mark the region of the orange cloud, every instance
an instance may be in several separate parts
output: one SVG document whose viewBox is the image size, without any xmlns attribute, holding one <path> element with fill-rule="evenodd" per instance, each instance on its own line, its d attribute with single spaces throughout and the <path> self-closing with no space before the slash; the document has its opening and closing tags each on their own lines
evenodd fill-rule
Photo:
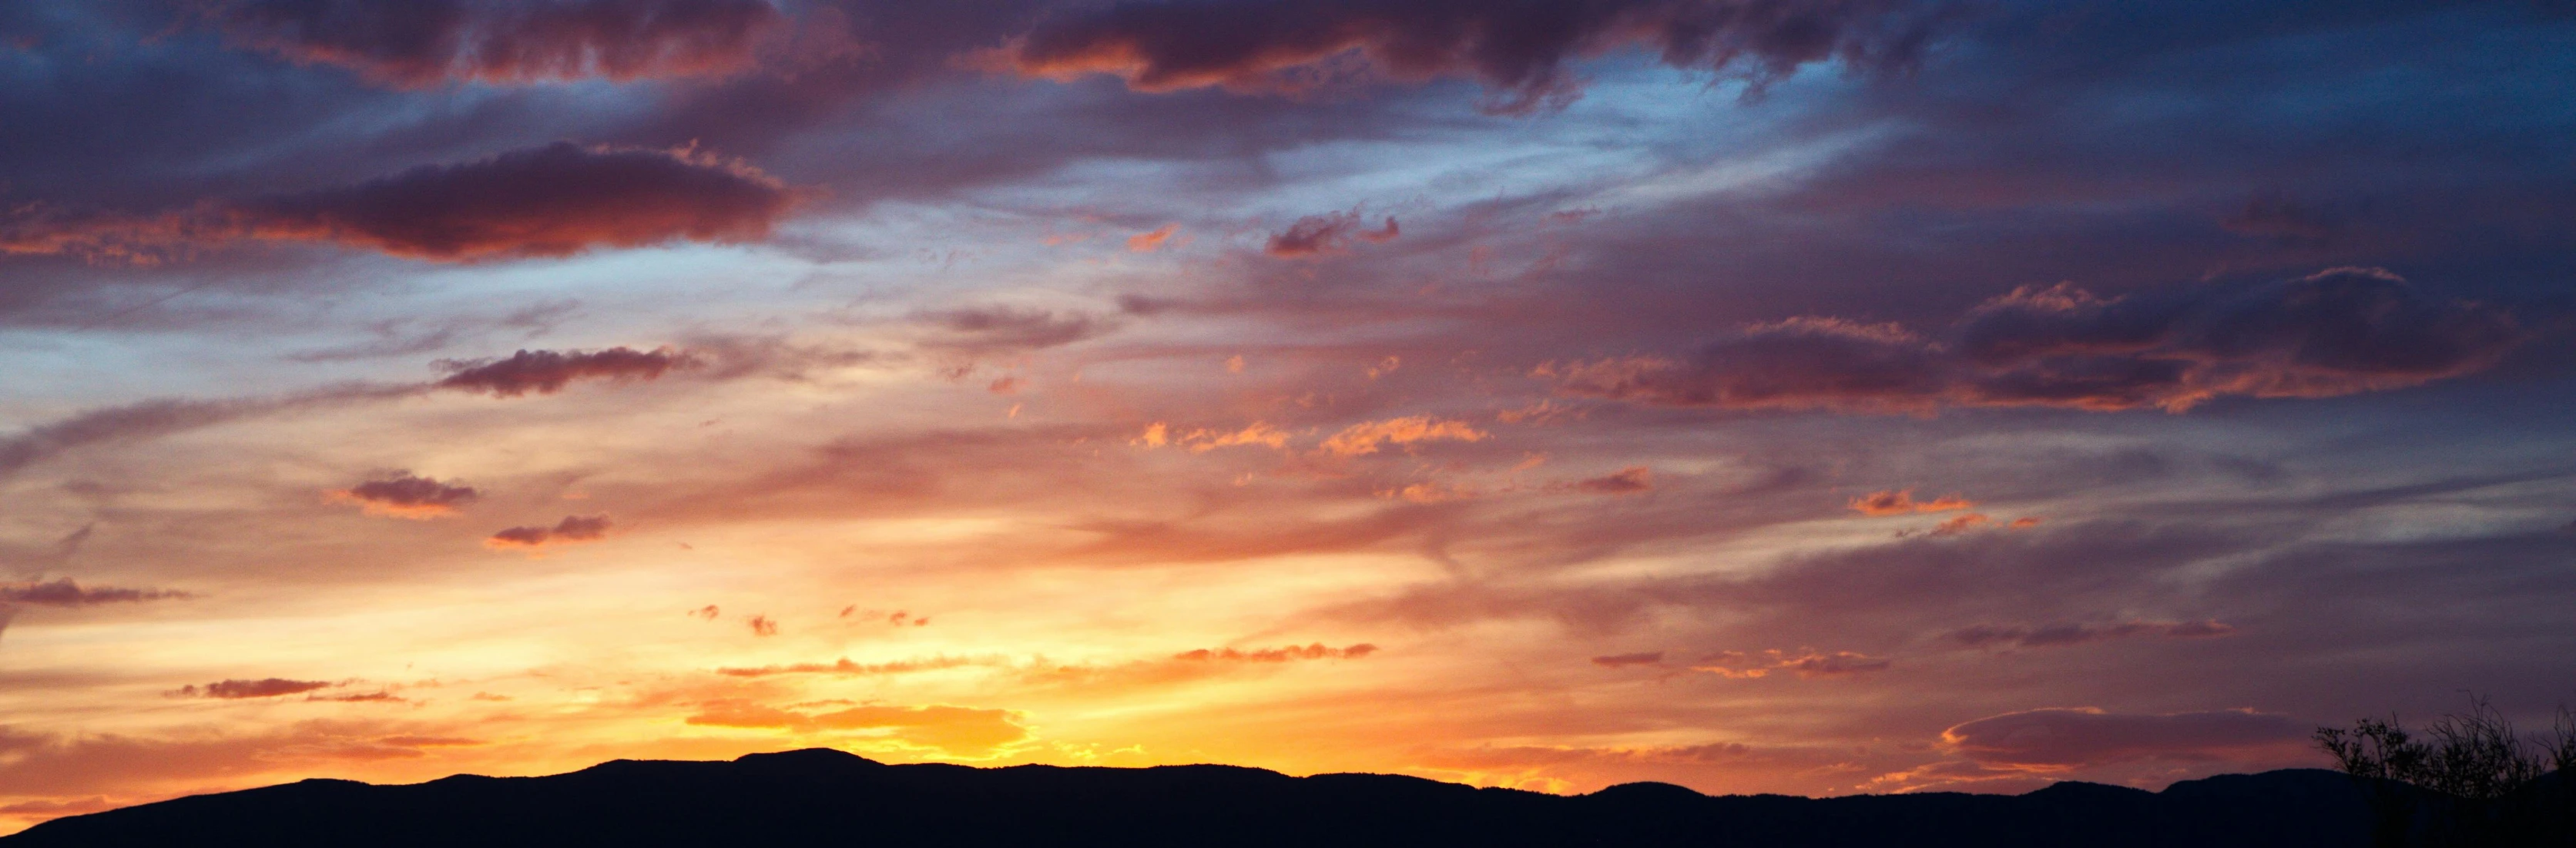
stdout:
<svg viewBox="0 0 2576 848">
<path fill-rule="evenodd" d="M 1134 235 L 1128 238 L 1125 243 L 1129 251 L 1139 253 L 1151 253 L 1162 249 L 1178 231 L 1179 227 L 1178 223 L 1171 223 L 1151 231 Z"/>
<path fill-rule="evenodd" d="M 1426 441 L 1451 440 L 1474 442 L 1487 438 L 1488 434 L 1463 421 L 1433 419 L 1427 415 L 1353 424 L 1326 440 L 1320 447 L 1324 453 L 1341 456 L 1356 456 L 1376 453 L 1383 444 L 1409 444 Z"/>
<path fill-rule="evenodd" d="M 1959 495 L 1945 495 L 1930 501 L 1916 501 L 1912 496 L 1913 489 L 1899 490 L 1882 490 L 1851 499 L 1848 503 L 1849 508 L 1869 516 L 1883 516 L 1922 512 L 1937 512 L 1970 509 L 1976 504 Z"/>
<path fill-rule="evenodd" d="M 717 668 L 717 674 L 735 677 L 759 677 L 794 674 L 820 674 L 854 676 L 869 676 L 897 674 L 991 664 L 992 660 L 944 656 L 882 663 L 856 663 L 844 657 L 832 663 L 804 663 L 743 668 L 737 667 Z"/>
<path fill-rule="evenodd" d="M 1884 670 L 1892 664 L 1890 660 L 1847 651 L 1825 654 L 1802 648 L 1797 654 L 1768 649 L 1757 656 L 1729 650 L 1706 657 L 1691 666 L 1692 670 L 1713 673 L 1725 677 L 1743 679 L 1762 678 L 1779 671 L 1791 672 L 1802 678 L 1847 676 Z"/>
<path fill-rule="evenodd" d="M 1210 661 L 1227 662 L 1284 662 L 1296 660 L 1335 659 L 1359 659 L 1380 650 L 1374 644 L 1360 643 L 1337 649 L 1318 643 L 1304 645 L 1246 651 L 1230 648 L 1216 650 L 1198 649 L 1173 655 L 1173 659 L 1194 662 Z"/>
<path fill-rule="evenodd" d="M 1930 536 L 1941 537 L 1958 535 L 1990 522 L 1989 516 L 1979 513 L 1970 513 L 1945 520 L 1936 525 L 1930 532 Z"/>
<path fill-rule="evenodd" d="M 912 745 L 935 748 L 960 756 L 982 756 L 1029 736 L 1010 711 L 938 705 L 909 707 L 867 706 L 819 714 L 800 713 L 739 701 L 727 701 L 705 705 L 700 712 L 684 719 L 689 725 L 760 729 L 780 729 L 803 733 L 834 731 L 886 731 L 885 736 Z"/>
<path fill-rule="evenodd" d="M 1379 498 L 1400 499 L 1410 502 L 1427 504 L 1472 498 L 1478 494 L 1474 489 L 1427 482 L 1410 484 L 1399 488 L 1383 490 L 1376 493 Z"/>
</svg>

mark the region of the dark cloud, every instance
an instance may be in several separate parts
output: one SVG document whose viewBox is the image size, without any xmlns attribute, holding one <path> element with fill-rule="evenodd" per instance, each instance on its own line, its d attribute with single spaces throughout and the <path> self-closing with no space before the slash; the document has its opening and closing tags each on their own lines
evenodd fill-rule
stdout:
<svg viewBox="0 0 2576 848">
<path fill-rule="evenodd" d="M 2085 766 L 2138 758 L 2208 759 L 2255 750 L 2296 750 L 2304 748 L 2313 725 L 2277 714 L 2233 710 L 2155 715 L 2110 713 L 2094 709 L 2041 709 L 2000 715 L 1959 724 L 1943 732 L 1943 741 L 1963 756 L 1984 764 L 2043 768 Z"/>
<path fill-rule="evenodd" d="M 1981 624 L 1947 633 L 1945 639 L 1971 647 L 2054 647 L 2138 637 L 2171 638 L 2203 638 L 2231 635 L 2235 628 L 2215 620 L 2194 621 L 2132 621 L 2103 625 L 2068 623 L 2041 625 L 2013 625 Z"/>
<path fill-rule="evenodd" d="M 1473 77 L 1491 90 L 1490 112 L 1520 113 L 1563 104 L 1578 95 L 1582 84 L 1565 66 L 1570 60 L 1633 46 L 1653 53 L 1666 65 L 1714 72 L 1759 86 L 1788 76 L 1804 64 L 1838 59 L 1860 68 L 1883 69 L 1912 65 L 1928 38 L 1934 4 L 1887 0 L 1553 0 L 1499 4 L 1474 0 L 1255 0 L 1251 2 L 1129 2 L 1049 16 L 1007 51 L 1007 60 L 1021 73 L 1062 79 L 1097 73 L 1117 75 L 1135 89 L 1156 92 L 1215 86 L 1241 91 L 1296 92 L 1319 88 L 1357 72 L 1412 82 L 1443 77 Z"/>
<path fill-rule="evenodd" d="M 605 538 L 611 526 L 610 518 L 604 515 L 586 517 L 569 515 L 553 527 L 535 526 L 514 526 L 497 532 L 485 540 L 486 545 L 495 548 L 535 548 L 547 545 L 595 541 Z"/>
<path fill-rule="evenodd" d="M 417 476 L 405 471 L 383 479 L 372 480 L 331 493 L 336 497 L 359 503 L 370 513 L 423 518 L 448 515 L 480 498 L 479 492 L 473 487 Z"/>
<path fill-rule="evenodd" d="M 612 80 L 726 74 L 751 68 L 760 49 L 790 23 L 777 7 L 764 0 L 410 0 L 396 4 L 355 0 L 215 0 L 200 13 L 233 43 L 298 63 L 346 66 L 373 81 L 403 87 L 429 87 L 453 81 L 511 84 L 603 77 Z"/>
<path fill-rule="evenodd" d="M 2315 398 L 2410 387 L 2491 367 L 2526 338 L 2516 321 L 2502 310 L 2479 303 L 2433 297 L 2383 269 L 2340 268 L 2277 283 L 2237 287 L 2200 286 L 2102 299 L 2070 286 L 2019 290 L 1979 306 L 1935 340 L 1890 324 L 1864 325 L 1832 318 L 1806 318 L 1756 325 L 1709 346 L 1687 363 L 1641 356 L 1540 369 L 1568 393 L 1659 405 L 1762 409 L 1824 408 L 1868 412 L 1930 412 L 1945 406 L 2048 406 L 2095 410 L 2158 408 L 2178 412 L 2218 397 Z"/>
<path fill-rule="evenodd" d="M 1632 466 L 1602 477 L 1581 480 L 1572 485 L 1576 490 L 1590 493 L 1616 495 L 1651 491 L 1654 487 L 1652 472 L 1647 466 Z"/>
<path fill-rule="evenodd" d="M 326 681 L 304 681 L 280 678 L 228 679 L 207 684 L 202 687 L 191 684 L 169 694 L 175 697 L 201 697 L 219 699 L 253 699 L 307 693 L 336 685 Z"/>
<path fill-rule="evenodd" d="M 696 356 L 667 346 L 644 352 L 621 346 L 595 351 L 520 350 L 508 358 L 477 360 L 442 360 L 435 364 L 452 372 L 434 386 L 506 397 L 555 393 L 578 379 L 605 379 L 619 382 L 656 379 L 671 370 L 689 368 L 703 364 Z"/>
<path fill-rule="evenodd" d="M 977 354 L 1004 354 L 1058 347 L 1101 335 L 1117 328 L 1115 322 L 1092 314 L 1006 306 L 987 306 L 925 313 L 917 318 L 943 332 L 924 343 L 932 347 Z"/>
<path fill-rule="evenodd" d="M 1356 659 L 1365 657 L 1379 650 L 1376 645 L 1365 643 L 1355 644 L 1341 648 L 1332 648 L 1319 642 L 1303 646 L 1290 646 L 1246 651 L 1233 648 L 1215 649 L 1197 649 L 1173 655 L 1173 659 L 1194 662 L 1262 662 L 1271 663 L 1332 658 L 1337 659 Z"/>
<path fill-rule="evenodd" d="M 1268 255 L 1284 258 L 1302 258 L 1343 252 L 1352 239 L 1370 242 L 1386 242 L 1397 238 L 1401 233 L 1397 220 L 1391 216 L 1384 218 L 1382 226 L 1371 229 L 1356 210 L 1301 217 L 1286 230 L 1275 234 L 1266 242 L 1264 250 Z"/>
<path fill-rule="evenodd" d="M 411 703 L 406 699 L 396 696 L 387 691 L 353 693 L 330 695 L 308 695 L 304 700 L 314 702 L 371 703 Z"/>
<path fill-rule="evenodd" d="M 677 241 L 736 243 L 761 240 L 798 202 L 800 195 L 748 164 L 689 150 L 594 147 L 559 142 L 457 164 L 424 166 L 356 185 L 240 201 L 205 201 L 188 208 L 149 216 L 80 212 L 49 206 L 21 207 L 0 226 L 0 253 L 57 254 L 146 262 L 239 240 L 331 243 L 419 260 L 455 262 L 572 255 L 597 247 L 633 248 Z"/>
<path fill-rule="evenodd" d="M 127 588 L 103 586 L 80 586 L 69 577 L 47 581 L 36 581 L 0 585 L 0 604 L 21 604 L 34 606 L 75 607 L 166 599 L 179 599 L 193 597 L 190 593 L 172 590 Z"/>
<path fill-rule="evenodd" d="M 1591 658 L 1590 662 L 1596 665 L 1613 668 L 1641 665 L 1655 665 L 1661 663 L 1665 654 L 1660 651 L 1650 652 L 1597 656 Z"/>
</svg>

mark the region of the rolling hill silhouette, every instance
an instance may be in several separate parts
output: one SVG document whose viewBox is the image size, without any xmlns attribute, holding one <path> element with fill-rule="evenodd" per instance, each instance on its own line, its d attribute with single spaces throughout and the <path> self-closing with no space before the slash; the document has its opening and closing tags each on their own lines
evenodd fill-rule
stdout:
<svg viewBox="0 0 2576 848">
<path fill-rule="evenodd" d="M 772 846 L 807 845 L 1450 846 L 2086 846 L 2090 848 L 2133 846 L 2367 846 L 2371 817 L 2361 789 L 2339 772 L 2288 770 L 2180 782 L 2160 792 L 2070 781 L 2018 796 L 1938 793 L 1817 799 L 1782 796 L 1708 796 L 1666 783 L 1630 783 L 1583 796 L 1560 796 L 1372 774 L 1331 774 L 1297 778 L 1259 769 L 1205 765 L 1129 769 L 1032 766 L 984 769 L 942 764 L 887 765 L 836 750 L 810 749 L 748 756 L 728 762 L 614 761 L 568 774 L 523 778 L 457 776 L 415 785 L 384 786 L 320 779 L 237 792 L 197 796 L 47 822 L 0 841 L 0 848 L 208 845 L 315 846 Z"/>
</svg>

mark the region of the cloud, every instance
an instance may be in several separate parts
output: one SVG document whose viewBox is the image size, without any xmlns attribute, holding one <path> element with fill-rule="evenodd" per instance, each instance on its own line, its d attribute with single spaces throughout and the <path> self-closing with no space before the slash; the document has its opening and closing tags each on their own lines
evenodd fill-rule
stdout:
<svg viewBox="0 0 2576 848">
<path fill-rule="evenodd" d="M 1946 634 L 1945 638 L 1969 647 L 2056 647 L 2137 637 L 2171 638 L 2178 639 L 2230 636 L 2236 628 L 2213 619 L 2196 621 L 2131 621 L 2105 625 L 2066 623 L 2030 626 L 2022 625 L 1979 624 Z"/>
<path fill-rule="evenodd" d="M 1324 453 L 1341 456 L 1355 456 L 1375 453 L 1385 444 L 1410 444 L 1427 441 L 1448 440 L 1475 442 L 1487 438 L 1488 434 L 1463 421 L 1437 419 L 1427 416 L 1413 416 L 1351 425 L 1324 441 L 1319 448 Z"/>
<path fill-rule="evenodd" d="M 309 721 L 270 731 L 236 735 L 181 731 L 164 736 L 137 736 L 112 733 L 51 734 L 0 727 L 0 748 L 11 755 L 0 759 L 0 796 L 42 796 L 102 792 L 133 799 L 137 793 L 187 794 L 217 782 L 240 786 L 278 782 L 259 778 L 347 762 L 421 757 L 423 744 L 413 737 L 387 734 L 371 722 Z"/>
<path fill-rule="evenodd" d="M 1794 653 L 1768 649 L 1757 656 L 1729 650 L 1705 657 L 1691 666 L 1692 670 L 1713 673 L 1725 677 L 1743 679 L 1763 678 L 1778 670 L 1790 672 L 1801 678 L 1848 676 L 1884 670 L 1892 665 L 1890 660 L 1847 651 L 1822 654 L 1807 648 Z"/>
<path fill-rule="evenodd" d="M 1892 325 L 1864 325 L 1831 318 L 1802 318 L 1753 326 L 1710 345 L 1688 362 L 1632 356 L 1539 369 L 1567 393 L 1654 405 L 1929 413 L 1945 406 L 2044 406 L 2107 411 L 2157 407 L 2175 413 L 2220 397 L 2317 398 L 2409 387 L 2483 370 L 2495 364 L 2527 337 L 2510 314 L 2481 303 L 2432 297 L 2384 269 L 2337 268 L 2302 278 L 2252 286 L 2200 286 L 2105 298 L 2065 285 L 2044 289 L 2023 288 L 1978 306 L 1935 340 Z"/>
<path fill-rule="evenodd" d="M 973 665 L 989 664 L 991 660 L 941 655 L 932 658 L 881 663 L 856 663 L 844 657 L 832 663 L 803 663 L 754 667 L 719 667 L 717 674 L 735 677 L 760 677 L 791 674 L 817 674 L 855 676 L 876 676 L 955 668 Z"/>
<path fill-rule="evenodd" d="M 1385 217 L 1382 228 L 1368 229 L 1357 211 L 1308 216 L 1298 219 L 1289 229 L 1273 235 L 1265 245 L 1264 252 L 1271 256 L 1285 258 L 1303 258 L 1342 253 L 1353 238 L 1374 243 L 1391 241 L 1400 235 L 1399 225 L 1393 217 Z"/>
<path fill-rule="evenodd" d="M 506 359 L 442 360 L 436 364 L 452 373 L 435 383 L 435 387 L 489 393 L 497 397 L 516 397 L 531 393 L 553 394 L 577 379 L 606 379 L 618 381 L 653 380 L 674 369 L 685 369 L 703 364 L 695 355 L 664 347 L 645 352 L 621 346 L 595 351 L 520 350 Z"/>
<path fill-rule="evenodd" d="M 1597 656 L 1591 658 L 1590 662 L 1596 665 L 1613 668 L 1643 665 L 1655 665 L 1661 663 L 1665 654 L 1660 651 L 1613 655 Z"/>
<path fill-rule="evenodd" d="M 1602 477 L 1581 480 L 1573 484 L 1573 488 L 1580 491 L 1598 494 L 1620 495 L 1651 491 L 1654 487 L 1651 470 L 1645 466 L 1632 466 Z"/>
<path fill-rule="evenodd" d="M 1214 86 L 1238 91 L 1291 93 L 1312 90 L 1355 74 L 1409 81 L 1459 76 L 1478 80 L 1492 93 L 1487 111 L 1519 114 L 1568 102 L 1579 94 L 1582 83 L 1564 67 L 1572 59 L 1631 47 L 1646 50 L 1670 66 L 1714 72 L 1759 86 L 1788 76 L 1802 65 L 1836 58 L 1865 69 L 1910 65 L 1927 39 L 1925 5 L 1897 0 L 1591 0 L 1544 0 L 1501 4 L 1471 0 L 1255 0 L 1251 2 L 1130 2 L 1050 16 L 1003 53 L 1008 66 L 1025 75 L 1062 79 L 1102 73 L 1120 77 L 1133 89 L 1155 93 Z"/>
<path fill-rule="evenodd" d="M 1060 313 L 1048 310 L 1007 306 L 991 306 L 924 313 L 921 318 L 946 333 L 924 343 L 930 346 L 978 354 L 1009 354 L 1062 346 L 1107 333 L 1116 328 L 1115 323 L 1095 315 L 1076 312 Z"/>
<path fill-rule="evenodd" d="M 1341 648 L 1332 648 L 1318 642 L 1304 646 L 1291 646 L 1245 651 L 1233 648 L 1215 649 L 1197 649 L 1173 655 L 1172 659 L 1190 662 L 1250 662 L 1273 663 L 1301 660 L 1331 659 L 1359 659 L 1380 650 L 1377 646 L 1365 642 Z"/>
<path fill-rule="evenodd" d="M 799 713 L 744 702 L 730 701 L 709 704 L 684 720 L 690 725 L 741 728 L 781 729 L 804 733 L 831 731 L 889 731 L 890 737 L 909 744 L 937 748 L 953 754 L 977 757 L 1026 738 L 1028 734 L 1010 711 L 938 705 L 909 707 L 867 706 L 820 714 Z"/>
<path fill-rule="evenodd" d="M 0 219 L 0 254 L 63 254 L 151 263 L 170 255 L 241 240 L 328 243 L 418 260 L 450 262 L 569 256 L 599 247 L 634 248 L 680 241 L 735 243 L 758 241 L 801 200 L 799 194 L 748 164 L 687 149 L 594 147 L 558 142 L 456 164 L 423 166 L 355 185 L 239 201 L 208 200 L 184 209 L 146 216 L 70 213 L 49 207 L 24 207 Z"/>
<path fill-rule="evenodd" d="M 1917 501 L 1912 497 L 1913 489 L 1899 490 L 1881 490 L 1850 499 L 1848 507 L 1869 516 L 1885 516 L 1924 512 L 1936 512 L 1969 509 L 1976 504 L 1959 495 L 1945 495 L 1929 501 Z"/>
<path fill-rule="evenodd" d="M 0 441 L 0 477 L 7 477 L 45 458 L 90 445 L 132 442 L 227 423 L 235 420 L 296 409 L 330 406 L 410 395 L 420 390 L 415 386 L 352 384 L 279 397 L 219 399 L 215 400 L 159 399 L 84 411 L 54 422 L 33 427 Z"/>
<path fill-rule="evenodd" d="M 480 494 L 470 486 L 441 482 L 431 478 L 420 477 L 405 471 L 383 479 L 367 481 L 345 490 L 337 490 L 330 493 L 335 498 L 359 503 L 367 514 L 421 519 L 453 515 L 458 509 L 477 500 Z"/>
<path fill-rule="evenodd" d="M 1944 537 L 1955 536 L 1990 523 L 1990 517 L 1981 513 L 1971 513 L 1947 519 L 1939 523 L 1929 531 L 1929 535 L 1936 537 Z"/>
<path fill-rule="evenodd" d="M 766 0 L 408 0 L 396 4 L 359 0 L 217 0 L 200 13 L 232 43 L 301 64 L 326 64 L 348 68 L 375 82 L 406 88 L 425 88 L 452 82 L 517 84 L 603 78 L 617 81 L 730 74 L 752 68 L 764 46 L 787 30 L 791 22 Z"/>
<path fill-rule="evenodd" d="M 1170 223 L 1151 231 L 1130 236 L 1124 244 L 1130 252 L 1143 253 L 1153 253 L 1163 248 L 1179 230 L 1179 223 Z"/>
<path fill-rule="evenodd" d="M 166 599 L 179 599 L 193 597 L 190 593 L 171 590 L 94 586 L 82 587 L 66 576 L 49 582 L 0 583 L 0 604 L 21 604 L 34 606 L 75 607 Z"/>
<path fill-rule="evenodd" d="M 331 687 L 336 684 L 325 681 L 304 681 L 279 678 L 258 679 L 228 679 L 207 684 L 202 687 L 191 684 L 169 694 L 175 697 L 200 697 L 232 700 L 266 698 L 306 693 Z"/>
<path fill-rule="evenodd" d="M 484 541 L 487 546 L 498 549 L 515 548 L 537 548 L 545 545 L 596 541 L 605 538 L 611 525 L 610 517 L 604 515 L 592 516 L 568 516 L 551 528 L 540 526 L 517 526 L 498 531 Z"/>
<path fill-rule="evenodd" d="M 779 629 L 776 621 L 763 614 L 756 614 L 745 621 L 747 626 L 755 636 L 764 637 L 777 635 Z"/>
<path fill-rule="evenodd" d="M 2088 707 L 2071 709 L 2042 709 L 1998 715 L 1953 726 L 1942 733 L 1943 744 L 1979 763 L 2037 770 L 2055 770 L 2142 758 L 2197 760 L 2256 751 L 2287 751 L 2303 749 L 2312 726 L 2284 715 L 2238 710 L 2160 714 L 2119 714 Z"/>
<path fill-rule="evenodd" d="M 1181 446 L 1195 453 L 1202 453 L 1225 447 L 1248 446 L 1264 446 L 1276 449 L 1284 449 L 1290 435 L 1264 422 L 1256 421 L 1240 430 L 1224 431 L 1200 428 L 1176 434 L 1169 425 L 1159 421 L 1150 425 L 1129 443 L 1146 447 Z"/>
<path fill-rule="evenodd" d="M 312 702 L 375 703 L 411 703 L 406 699 L 396 696 L 387 691 L 352 693 L 333 695 L 310 695 L 304 700 Z"/>
</svg>

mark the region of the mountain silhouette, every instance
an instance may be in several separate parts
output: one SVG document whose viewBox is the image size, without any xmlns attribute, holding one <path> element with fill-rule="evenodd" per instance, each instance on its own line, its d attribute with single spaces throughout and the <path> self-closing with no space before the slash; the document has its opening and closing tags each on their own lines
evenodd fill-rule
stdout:
<svg viewBox="0 0 2576 848">
<path fill-rule="evenodd" d="M 1772 795 L 1712 797 L 1666 783 L 1632 783 L 1575 797 L 1372 774 L 1330 774 L 1299 778 L 1259 769 L 1210 765 L 1121 768 L 1025 766 L 985 769 L 943 764 L 889 765 L 830 749 L 809 749 L 710 762 L 617 760 L 567 774 L 516 779 L 461 775 L 419 784 L 384 786 L 320 779 L 235 792 L 190 797 L 47 822 L 0 840 L 0 848 L 208 845 L 514 848 L 518 846 L 1012 846 L 1112 844 L 1126 846 L 1860 846 L 2034 846 L 2196 846 L 2369 846 L 2371 815 L 2362 789 L 2337 771 L 2289 770 L 2179 782 L 2161 792 L 2070 781 L 2018 796 L 1933 793 L 1814 799 Z"/>
</svg>

